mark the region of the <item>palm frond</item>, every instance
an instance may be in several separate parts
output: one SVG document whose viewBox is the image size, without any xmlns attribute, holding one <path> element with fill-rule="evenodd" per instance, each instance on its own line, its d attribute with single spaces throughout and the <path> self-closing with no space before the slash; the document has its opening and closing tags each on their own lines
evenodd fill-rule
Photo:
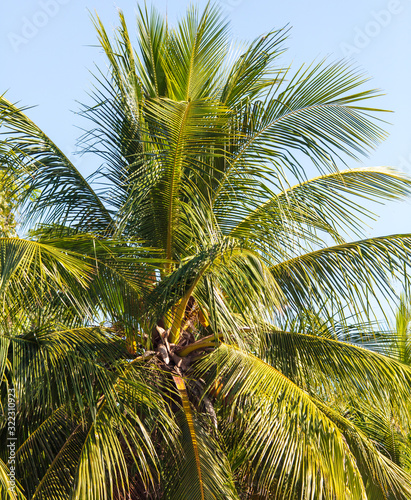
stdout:
<svg viewBox="0 0 411 500">
<path fill-rule="evenodd" d="M 0 494 L 2 499 L 7 500 L 28 500 L 24 493 L 18 481 L 11 484 L 10 479 L 11 471 L 7 464 L 0 459 Z M 12 475 L 15 477 L 15 474 Z M 15 464 L 13 467 L 15 468 Z"/>
<path fill-rule="evenodd" d="M 194 297 L 201 308 L 209 317 L 212 331 L 216 333 L 221 332 L 229 338 L 233 335 L 240 344 L 243 340 L 238 323 L 255 328 L 256 332 L 269 321 L 270 313 L 284 305 L 284 298 L 275 281 L 271 279 L 269 270 L 254 252 L 245 247 L 239 246 L 236 240 L 224 238 L 219 242 L 205 248 L 193 256 L 187 257 L 173 273 L 159 283 L 147 297 L 147 301 L 152 304 L 157 318 L 163 317 L 172 331 L 172 342 L 177 342 L 186 305 L 190 297 Z M 237 287 L 241 282 L 241 290 Z"/>
<path fill-rule="evenodd" d="M 360 398 L 366 401 L 369 397 L 374 403 L 384 401 L 387 393 L 391 394 L 392 404 L 405 416 L 408 411 L 407 394 L 409 394 L 411 381 L 411 369 L 407 366 L 380 354 L 356 345 L 334 339 L 305 334 L 286 332 L 276 330 L 267 334 L 266 345 L 266 351 L 261 353 L 262 358 L 309 393 L 314 396 L 327 398 L 336 393 L 341 394 L 345 398 L 354 400 Z"/>
<path fill-rule="evenodd" d="M 301 226 L 309 229 L 327 233 L 334 237 L 337 243 L 341 243 L 340 231 L 347 233 L 353 231 L 356 235 L 361 235 L 363 224 L 359 217 L 372 218 L 373 214 L 353 199 L 357 198 L 377 201 L 387 199 L 400 199 L 410 194 L 410 180 L 406 175 L 387 167 L 364 167 L 328 174 L 314 178 L 280 192 L 276 196 L 259 206 L 242 220 L 237 222 L 232 216 L 230 223 L 234 225 L 230 232 L 230 236 L 235 237 L 251 238 L 259 245 L 274 246 L 272 239 L 276 241 L 288 234 L 298 234 Z"/>
<path fill-rule="evenodd" d="M 212 96 L 219 87 L 219 75 L 227 54 L 228 36 L 227 23 L 223 20 L 218 7 L 209 3 L 200 16 L 196 7 L 190 6 L 187 11 L 186 15 L 178 24 L 174 30 L 170 30 L 168 48 L 164 60 L 164 67 L 167 84 L 168 97 L 176 101 L 195 101 Z"/>
<path fill-rule="evenodd" d="M 395 498 L 407 498 L 411 492 L 411 476 L 395 463 L 395 456 L 387 457 L 387 450 L 383 450 L 385 454 L 378 447 L 379 442 L 375 438 L 376 436 L 369 437 L 364 433 L 364 429 L 355 422 L 345 418 L 336 411 L 320 402 L 321 401 L 315 401 L 319 408 L 336 424 L 343 434 L 356 460 L 364 480 L 366 486 L 367 498 L 390 498 L 393 494 Z M 381 418 L 377 425 L 381 425 Z"/>
<path fill-rule="evenodd" d="M 35 310 L 47 305 L 51 300 L 59 300 L 72 305 L 79 313 L 86 314 L 89 310 L 89 304 L 83 294 L 91 279 L 93 272 L 93 267 L 79 256 L 68 251 L 49 245 L 33 241 L 16 238 L 0 238 L 0 292 L 3 303 L 3 317 L 14 312 L 18 316 L 19 309 Z"/>
<path fill-rule="evenodd" d="M 378 110 L 357 105 L 359 101 L 368 99 L 374 95 L 376 91 L 362 91 L 358 88 L 366 81 L 358 72 L 351 69 L 344 63 L 326 64 L 322 62 L 306 69 L 302 68 L 285 84 L 286 72 L 282 77 L 282 82 L 273 84 L 272 89 L 259 103 L 245 105 L 243 110 L 244 118 L 239 114 L 236 118 L 238 124 L 233 132 L 231 140 L 233 145 L 225 163 L 224 174 L 221 178 L 213 196 L 215 210 L 223 209 L 225 204 L 232 203 L 236 184 L 242 179 L 254 180 L 259 170 L 267 171 L 266 164 L 271 167 L 271 180 L 275 185 L 288 184 L 287 174 L 296 178 L 300 182 L 306 180 L 306 169 L 301 159 L 307 161 L 321 173 L 337 171 L 336 160 L 344 161 L 344 155 L 354 158 L 359 154 L 365 154 L 384 138 L 382 130 L 371 118 L 371 113 Z M 248 196 L 244 193 L 242 201 L 246 201 Z"/>
<path fill-rule="evenodd" d="M 170 480 L 166 490 L 166 498 L 184 498 L 188 500 L 209 500 L 213 499 L 220 500 L 238 500 L 238 495 L 235 490 L 227 460 L 222 451 L 216 444 L 212 436 L 202 426 L 192 409 L 185 382 L 181 377 L 173 376 L 174 380 L 182 401 L 182 429 L 184 460 L 179 466 L 175 481 Z"/>
<path fill-rule="evenodd" d="M 8 101 L 2 96 L 0 100 L 0 109 L 3 114 L 3 119 L 1 125 L 3 134 L 7 134 L 7 140 L 1 141 L 1 153 L 0 160 L 1 168 L 14 188 L 21 203 L 24 208 L 25 222 L 56 222 L 73 226 L 82 227 L 102 233 L 108 231 L 113 225 L 112 214 L 103 204 L 90 185 L 57 146 L 24 113 L 25 109 L 20 109 Z"/>
<path fill-rule="evenodd" d="M 232 458 L 237 466 L 237 473 L 244 485 L 249 485 L 251 491 L 266 497 L 290 499 L 300 492 L 310 497 L 315 491 L 316 498 L 341 498 L 366 499 L 365 488 L 354 458 L 338 428 L 312 400 L 307 394 L 277 370 L 252 355 L 232 346 L 223 344 L 199 364 L 198 371 L 204 376 L 209 371 L 209 382 L 219 381 L 220 389 L 221 408 L 226 427 L 224 431 L 233 449 Z M 337 460 L 340 465 L 337 471 L 334 465 Z"/>
<path fill-rule="evenodd" d="M 281 75 L 284 70 L 275 67 L 276 60 L 285 50 L 282 46 L 288 35 L 288 29 L 283 28 L 279 30 L 274 30 L 258 38 L 249 45 L 233 63 L 226 78 L 225 84 L 222 90 L 221 101 L 232 108 L 242 105 L 245 100 L 253 101 L 256 98 L 260 97 L 262 92 L 277 82 L 281 81 Z"/>
<path fill-rule="evenodd" d="M 396 278 L 400 279 L 406 275 L 406 268 L 411 242 L 410 235 L 405 234 L 367 239 L 324 248 L 290 259 L 272 266 L 271 270 L 275 279 L 294 308 L 308 308 L 314 305 L 323 303 L 326 296 L 337 304 L 347 305 L 358 314 L 364 313 L 369 316 L 373 298 L 378 303 L 378 293 L 388 300 L 396 298 L 396 293 L 392 285 L 392 280 Z"/>
<path fill-rule="evenodd" d="M 169 36 L 168 32 L 168 28 L 163 18 L 159 14 L 153 6 L 149 13 L 146 5 L 144 12 L 139 6 L 137 20 L 139 41 L 139 45 L 142 56 L 138 63 L 139 73 L 143 81 L 146 94 L 151 97 L 160 97 L 168 95 L 166 88 L 167 82 L 163 62 L 166 45 Z"/>
</svg>

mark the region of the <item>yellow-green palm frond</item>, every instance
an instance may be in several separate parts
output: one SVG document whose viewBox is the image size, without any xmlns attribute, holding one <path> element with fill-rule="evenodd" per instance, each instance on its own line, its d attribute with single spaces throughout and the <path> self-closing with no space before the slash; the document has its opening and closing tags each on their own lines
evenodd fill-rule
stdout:
<svg viewBox="0 0 411 500">
<path fill-rule="evenodd" d="M 40 221 L 45 222 L 57 222 L 73 226 L 84 227 L 88 230 L 95 230 L 102 233 L 108 232 L 113 225 L 113 219 L 111 213 L 104 205 L 91 186 L 66 156 L 44 132 L 27 117 L 24 111 L 1 96 L 0 101 L 0 109 L 3 113 L 3 118 L 0 124 L 1 131 L 8 134 L 8 141 L 2 141 L 0 152 L 0 168 L 4 173 L 3 182 L 7 181 L 13 188 L 24 212 L 24 220 L 26 224 Z"/>
<path fill-rule="evenodd" d="M 308 497 L 315 494 L 317 498 L 339 498 L 366 499 L 365 488 L 355 460 L 342 434 L 337 427 L 306 393 L 277 370 L 254 356 L 235 347 L 223 344 L 201 362 L 198 369 L 204 376 L 209 372 L 210 382 L 217 380 L 220 385 L 220 408 L 225 435 L 232 448 L 231 460 L 243 485 L 249 485 L 251 490 L 265 497 L 291 499 L 303 491 Z"/>
<path fill-rule="evenodd" d="M 300 234 L 301 246 L 311 239 L 319 245 L 324 244 L 321 235 L 330 234 L 337 243 L 344 243 L 340 234 L 352 233 L 362 235 L 363 223 L 360 217 L 371 219 L 374 215 L 354 199 L 366 199 L 378 202 L 385 199 L 400 199 L 409 195 L 411 182 L 409 177 L 388 167 L 363 167 L 322 175 L 281 191 L 266 202 L 261 204 L 240 221 L 234 219 L 242 214 L 235 212 L 227 222 L 234 226 L 230 231 L 230 236 L 252 239 L 258 247 L 273 255 L 278 254 L 281 244 L 287 245 L 287 240 L 292 234 L 295 241 Z"/>
<path fill-rule="evenodd" d="M 28 500 L 18 480 L 14 481 L 13 478 L 15 478 L 15 471 L 16 467 L 14 463 L 12 464 L 13 468 L 8 467 L 7 463 L 3 462 L 0 458 L 0 494 L 2 499 L 7 500 Z M 12 484 L 11 478 L 14 482 Z"/>
<path fill-rule="evenodd" d="M 397 295 L 392 285 L 392 280 L 404 278 L 406 274 L 406 267 L 411 240 L 408 234 L 372 238 L 319 249 L 273 265 L 271 270 L 275 279 L 292 305 L 297 309 L 315 307 L 322 304 L 326 299 L 331 300 L 339 306 L 348 306 L 356 314 L 371 315 L 373 305 L 371 300 L 375 300 L 378 308 L 378 299 L 382 296 L 389 300 L 394 299 Z"/>
<path fill-rule="evenodd" d="M 182 438 L 183 456 L 177 461 L 174 473 L 166 472 L 166 481 L 165 498 L 169 499 L 182 498 L 189 500 L 240 500 L 234 485 L 234 481 L 227 458 L 218 443 L 214 435 L 215 431 L 210 425 L 202 421 L 201 417 L 192 407 L 188 394 L 186 382 L 180 376 L 174 376 L 174 380 L 181 399 L 181 412 L 177 419 L 181 428 Z"/>
<path fill-rule="evenodd" d="M 408 419 L 408 409 L 407 394 L 409 394 L 411 383 L 411 370 L 408 366 L 380 354 L 356 345 L 334 339 L 294 332 L 286 332 L 277 330 L 267 334 L 265 349 L 260 352 L 261 358 L 276 368 L 312 395 L 326 398 L 336 394 L 344 398 L 354 400 L 360 398 L 366 401 L 377 403 L 385 400 L 387 393 L 392 395 L 391 400 L 395 408 L 397 415 L 402 414 L 404 418 Z"/>
</svg>

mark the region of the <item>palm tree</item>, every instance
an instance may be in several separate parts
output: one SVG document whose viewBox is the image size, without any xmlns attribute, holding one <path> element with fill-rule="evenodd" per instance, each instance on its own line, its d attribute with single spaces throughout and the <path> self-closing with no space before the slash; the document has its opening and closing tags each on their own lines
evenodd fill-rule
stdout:
<svg viewBox="0 0 411 500">
<path fill-rule="evenodd" d="M 364 89 L 365 77 L 345 64 L 322 61 L 294 72 L 278 66 L 287 32 L 284 28 L 266 34 L 240 49 L 229 43 L 229 29 L 217 8 L 209 5 L 201 14 L 192 6 L 174 29 L 153 9 L 138 10 L 138 51 L 133 51 L 123 14 L 113 43 L 97 16 L 94 20 L 100 43 L 108 59 L 108 72 L 99 72 L 92 103 L 82 110 L 93 126 L 82 138 L 85 153 L 102 157 L 102 166 L 91 179 L 85 179 L 59 148 L 15 104 L 0 98 L 2 187 L 11 194 L 20 215 L 19 236 L 0 238 L 1 299 L 0 372 L 2 397 L 1 443 L 10 439 L 7 404 L 10 388 L 16 393 L 16 488 L 8 481 L 9 449 L 2 446 L 0 468 L 2 498 L 51 499 L 341 499 L 410 498 L 411 476 L 373 439 L 372 426 L 361 425 L 353 409 L 366 406 L 383 410 L 388 393 L 393 412 L 405 428 L 410 422 L 408 399 L 411 383 L 411 368 L 394 359 L 338 339 L 331 317 L 349 331 L 351 315 L 364 322 L 372 316 L 371 300 L 396 297 L 391 281 L 406 274 L 411 250 L 411 234 L 345 241 L 349 237 L 362 238 L 364 226 L 359 217 L 370 215 L 362 205 L 363 200 L 400 199 L 410 193 L 411 180 L 389 168 L 348 168 L 348 162 L 368 152 L 385 137 L 366 102 L 378 92 Z M 310 332 L 299 328 L 309 316 L 327 318 L 320 330 L 312 320 Z"/>
</svg>

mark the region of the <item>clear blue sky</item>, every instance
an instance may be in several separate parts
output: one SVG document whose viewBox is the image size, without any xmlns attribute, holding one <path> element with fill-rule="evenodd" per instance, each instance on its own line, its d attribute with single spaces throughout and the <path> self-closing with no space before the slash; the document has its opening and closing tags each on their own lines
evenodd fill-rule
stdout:
<svg viewBox="0 0 411 500">
<path fill-rule="evenodd" d="M 290 0 L 283 2 L 268 0 L 222 0 L 217 1 L 231 20 L 233 37 L 237 39 L 250 40 L 273 28 L 290 24 L 292 29 L 288 44 L 289 49 L 283 58 L 284 64 L 299 64 L 328 56 L 333 60 L 348 57 L 374 79 L 370 85 L 382 89 L 387 95 L 376 104 L 396 112 L 385 116 L 392 124 L 385 126 L 391 135 L 364 164 L 369 166 L 382 165 L 399 166 L 411 175 L 411 98 L 410 94 L 411 58 L 411 0 Z M 87 101 L 87 91 L 91 89 L 93 63 L 104 65 L 99 49 L 95 48 L 96 38 L 88 11 L 97 11 L 109 30 L 117 24 L 117 7 L 124 10 L 130 31 L 134 32 L 136 2 L 128 0 L 20 0 L 2 2 L 0 22 L 0 51 L 1 57 L 0 94 L 7 90 L 8 99 L 26 105 L 39 105 L 28 113 L 69 156 L 75 151 L 75 143 L 80 131 L 74 127 L 86 125 L 71 112 L 80 109 L 76 101 Z M 395 203 L 377 209 L 382 216 L 369 233 L 370 236 L 397 233 L 411 233 L 411 202 Z M 154 4 L 167 14 L 171 23 L 183 14 L 188 3 L 184 0 L 155 0 Z M 85 175 L 91 173 L 87 158 L 75 157 L 76 164 Z M 198 1 L 201 7 L 206 1 Z"/>
</svg>

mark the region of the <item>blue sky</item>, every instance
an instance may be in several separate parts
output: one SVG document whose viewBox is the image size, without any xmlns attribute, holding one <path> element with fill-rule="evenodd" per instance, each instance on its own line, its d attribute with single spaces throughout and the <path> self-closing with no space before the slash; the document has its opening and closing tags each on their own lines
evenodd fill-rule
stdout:
<svg viewBox="0 0 411 500">
<path fill-rule="evenodd" d="M 231 20 L 233 39 L 250 40 L 272 29 L 289 24 L 292 28 L 287 45 L 289 50 L 283 57 L 284 65 L 293 64 L 296 68 L 304 62 L 309 63 L 327 56 L 331 61 L 346 57 L 372 77 L 370 87 L 382 89 L 386 95 L 374 103 L 378 106 L 395 111 L 384 116 L 392 124 L 385 127 L 390 136 L 371 157 L 364 160 L 363 164 L 368 166 L 383 165 L 397 166 L 411 175 L 411 99 L 410 95 L 411 57 L 411 0 L 322 0 L 277 2 L 266 0 L 221 0 L 216 1 Z M 134 33 L 136 2 L 128 0 L 98 0 L 20 0 L 12 2 L 3 2 L 0 20 L 0 52 L 1 56 L 0 93 L 7 91 L 8 100 L 26 105 L 38 105 L 28 113 L 71 158 L 76 148 L 76 139 L 80 133 L 78 127 L 87 125 L 72 113 L 80 108 L 76 101 L 88 102 L 87 93 L 92 87 L 91 71 L 95 62 L 103 68 L 105 63 L 96 44 L 96 38 L 88 11 L 97 11 L 109 30 L 117 24 L 117 8 L 124 10 L 130 31 Z M 378 208 L 381 217 L 369 231 L 368 236 L 398 233 L 411 233 L 411 202 L 407 201 Z M 167 14 L 171 23 L 185 12 L 188 2 L 180 0 L 155 0 L 154 4 Z M 84 174 L 92 173 L 87 157 L 75 157 L 75 162 Z M 206 1 L 197 1 L 201 7 Z"/>
</svg>

